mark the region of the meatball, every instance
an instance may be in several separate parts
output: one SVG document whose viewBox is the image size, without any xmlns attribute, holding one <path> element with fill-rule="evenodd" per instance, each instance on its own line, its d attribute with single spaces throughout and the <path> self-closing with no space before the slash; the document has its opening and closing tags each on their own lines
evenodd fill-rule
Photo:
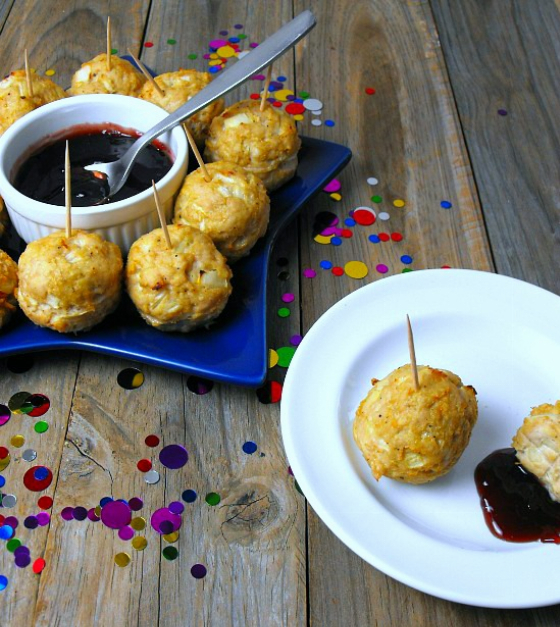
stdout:
<svg viewBox="0 0 560 627">
<path fill-rule="evenodd" d="M 137 96 L 140 89 L 147 79 L 127 61 L 115 55 L 111 55 L 111 69 L 107 71 L 107 55 L 103 53 L 98 55 L 93 59 L 85 63 L 74 73 L 68 93 L 72 95 L 95 94 L 119 94 L 131 96 Z"/>
<path fill-rule="evenodd" d="M 168 227 L 172 248 L 168 248 L 162 228 L 158 228 L 136 240 L 129 251 L 126 269 L 126 282 L 128 293 L 140 314 L 148 324 L 162 331 L 176 331 L 187 332 L 202 325 L 208 325 L 222 312 L 232 291 L 230 281 L 232 274 L 224 258 L 207 235 L 189 225 L 172 225 Z"/>
<path fill-rule="evenodd" d="M 67 237 L 64 231 L 56 232 L 28 244 L 19 261 L 20 280 L 16 295 L 20 306 L 29 319 L 37 325 L 65 333 L 88 330 L 100 322 L 117 307 L 121 297 L 123 264 L 121 252 L 118 246 L 105 240 L 97 234 L 73 229 L 71 237 Z"/>
<path fill-rule="evenodd" d="M 517 458 L 523 467 L 534 475 L 547 490 L 553 500 L 560 502 L 560 400 L 553 405 L 549 404 L 543 404 L 533 408 L 513 438 L 512 445 L 515 449 Z"/>
<path fill-rule="evenodd" d="M 295 122 L 291 116 L 266 102 L 262 113 L 260 109 L 260 101 L 246 100 L 235 104 L 213 119 L 206 145 L 205 155 L 208 161 L 231 161 L 243 167 L 262 179 L 268 191 L 275 190 L 294 176 L 298 163 L 297 154 L 301 144 L 297 131 Z"/>
<path fill-rule="evenodd" d="M 447 473 L 458 460 L 467 445 L 478 414 L 475 389 L 470 386 L 464 386 L 458 376 L 451 372 L 424 366 L 418 366 L 419 389 L 415 391 L 411 366 L 405 365 L 395 370 L 382 380 L 372 380 L 373 387 L 358 408 L 354 423 L 354 438 L 369 465 L 376 480 L 384 476 L 404 482 L 418 484 L 428 482 Z"/>
<path fill-rule="evenodd" d="M 197 228 L 208 235 L 222 254 L 231 262 L 235 261 L 248 254 L 258 239 L 264 235 L 268 226 L 270 207 L 269 199 L 264 185 L 260 179 L 235 164 L 224 162 L 214 162 L 206 166 L 212 180 L 207 182 L 201 169 L 197 169 L 186 177 L 175 204 L 175 224 L 187 224 Z"/>
<path fill-rule="evenodd" d="M 149 101 L 163 108 L 170 113 L 174 111 L 184 104 L 211 82 L 212 78 L 210 73 L 184 69 L 174 72 L 164 73 L 154 79 L 164 93 L 163 97 L 149 80 L 144 84 L 138 95 L 142 99 Z M 224 99 L 218 99 L 189 118 L 186 123 L 199 149 L 203 149 L 212 120 L 224 110 Z"/>
<path fill-rule="evenodd" d="M 6 252 L 0 250 L 0 328 L 5 326 L 17 308 L 17 302 L 14 294 L 18 283 L 18 266 Z"/>
<path fill-rule="evenodd" d="M 24 115 L 43 105 L 67 97 L 65 91 L 50 79 L 39 75 L 34 71 L 30 69 L 33 92 L 33 97 L 29 93 L 25 70 L 17 70 L 12 72 L 0 82 L 0 134 L 4 133 L 11 124 Z"/>
</svg>

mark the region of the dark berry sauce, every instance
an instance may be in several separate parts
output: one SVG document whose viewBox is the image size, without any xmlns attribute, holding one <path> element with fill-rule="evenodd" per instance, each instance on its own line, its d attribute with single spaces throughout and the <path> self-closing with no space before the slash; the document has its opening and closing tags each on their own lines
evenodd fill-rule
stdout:
<svg viewBox="0 0 560 627">
<path fill-rule="evenodd" d="M 48 143 L 32 150 L 32 154 L 23 162 L 16 175 L 14 185 L 23 194 L 38 201 L 53 205 L 65 206 L 65 145 L 68 138 L 71 169 L 72 206 L 83 207 L 126 199 L 149 188 L 152 180 L 159 181 L 172 168 L 172 160 L 168 148 L 160 142 L 155 141 L 141 151 L 125 184 L 120 191 L 107 201 L 109 186 L 105 176 L 84 169 L 84 166 L 99 162 L 114 161 L 122 156 L 140 134 L 136 131 L 109 124 L 85 124 L 68 129 Z"/>
<path fill-rule="evenodd" d="M 560 544 L 560 504 L 552 500 L 547 491 L 533 474 L 524 469 L 517 459 L 513 447 L 495 451 L 479 463 L 475 471 L 475 480 L 486 523 L 492 533 L 501 540 L 512 542 L 523 542 L 538 541 Z"/>
</svg>

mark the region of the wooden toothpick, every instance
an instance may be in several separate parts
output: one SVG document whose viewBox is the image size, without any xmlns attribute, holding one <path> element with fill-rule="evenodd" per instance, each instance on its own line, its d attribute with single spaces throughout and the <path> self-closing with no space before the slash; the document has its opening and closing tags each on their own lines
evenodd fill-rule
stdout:
<svg viewBox="0 0 560 627">
<path fill-rule="evenodd" d="M 156 90 L 163 98 L 165 94 L 163 90 L 157 83 L 154 78 L 149 72 L 142 62 L 132 53 L 130 49 L 128 49 L 128 53 L 133 59 L 137 65 L 140 70 L 143 74 Z"/>
<path fill-rule="evenodd" d="M 272 64 L 268 66 L 266 79 L 263 93 L 261 98 L 260 109 L 261 113 L 264 109 L 265 103 L 268 97 L 268 93 L 271 80 L 272 72 Z"/>
<path fill-rule="evenodd" d="M 72 203 L 71 188 L 71 173 L 69 151 L 69 140 L 66 141 L 65 156 L 65 195 L 66 217 L 66 237 L 71 238 L 71 207 Z"/>
<path fill-rule="evenodd" d="M 107 45 L 106 58 L 106 67 L 107 71 L 111 71 L 111 56 L 112 52 L 111 37 L 111 19 L 109 15 L 107 18 L 106 47 Z"/>
<path fill-rule="evenodd" d="M 409 317 L 407 314 L 408 340 L 409 350 L 411 366 L 413 377 L 415 390 L 419 390 L 419 383 L 417 366 L 415 352 L 413 334 Z"/>
<path fill-rule="evenodd" d="M 182 124 L 182 125 L 187 137 L 190 146 L 193 152 L 205 179 L 207 183 L 212 180 L 209 172 L 207 168 L 199 151 L 195 141 L 188 127 L 186 122 Z"/>
<path fill-rule="evenodd" d="M 166 219 L 161 206 L 159 196 L 154 180 L 152 180 L 152 186 L 158 215 L 167 245 L 171 249 L 173 248 L 166 222 Z"/>
<path fill-rule="evenodd" d="M 27 83 L 28 95 L 29 97 L 33 97 L 34 95 L 32 79 L 29 67 L 28 58 L 28 53 L 27 48 L 24 51 L 24 62 L 26 78 Z"/>
</svg>

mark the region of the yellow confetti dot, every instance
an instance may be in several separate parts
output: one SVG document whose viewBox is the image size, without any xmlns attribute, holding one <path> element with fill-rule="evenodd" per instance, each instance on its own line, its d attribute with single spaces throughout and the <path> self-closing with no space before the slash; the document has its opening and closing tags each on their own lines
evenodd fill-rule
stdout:
<svg viewBox="0 0 560 627">
<path fill-rule="evenodd" d="M 25 443 L 25 439 L 23 435 L 19 434 L 18 435 L 14 435 L 11 439 L 11 443 L 13 447 L 20 448 Z"/>
<path fill-rule="evenodd" d="M 146 526 L 146 519 L 143 517 L 136 517 L 131 520 L 130 525 L 135 531 L 139 531 L 144 529 Z"/>
<path fill-rule="evenodd" d="M 350 261 L 345 264 L 344 269 L 345 273 L 350 277 L 356 279 L 360 279 L 365 277 L 368 273 L 368 269 L 365 263 L 358 261 Z"/>
<path fill-rule="evenodd" d="M 278 356 L 277 352 L 273 349 L 269 349 L 269 368 L 272 368 L 277 365 L 278 361 Z"/>
<path fill-rule="evenodd" d="M 331 193 L 330 196 L 333 200 L 338 201 L 340 201 L 342 197 L 339 193 L 333 192 L 335 193 Z"/>
<path fill-rule="evenodd" d="M 141 536 L 137 536 L 133 538 L 131 543 L 134 549 L 139 551 L 143 551 L 147 546 L 147 541 L 145 537 Z"/>
<path fill-rule="evenodd" d="M 304 118 L 305 117 L 301 114 L 296 114 L 292 116 L 295 121 L 302 121 Z"/>
<path fill-rule="evenodd" d="M 114 560 L 118 567 L 125 567 L 130 563 L 131 559 L 130 555 L 126 553 L 122 552 L 115 555 Z"/>
<path fill-rule="evenodd" d="M 221 47 L 217 49 L 217 55 L 221 57 L 222 58 L 228 58 L 236 56 L 236 52 L 234 48 L 228 45 Z"/>
<path fill-rule="evenodd" d="M 164 540 L 169 543 L 174 543 L 178 540 L 179 536 L 179 532 L 177 531 L 171 532 L 173 533 L 163 535 Z"/>
<path fill-rule="evenodd" d="M 132 380 L 132 388 L 134 389 L 138 388 L 142 386 L 144 382 L 144 374 L 141 372 L 137 372 L 134 376 Z"/>
<path fill-rule="evenodd" d="M 273 92 L 274 97 L 278 100 L 283 101 L 287 101 L 287 97 L 290 96 L 294 95 L 294 91 L 287 89 L 282 89 L 277 91 Z"/>
<path fill-rule="evenodd" d="M 0 472 L 2 472 L 9 464 L 11 460 L 11 456 L 8 452 L 8 454 L 5 458 L 0 460 Z"/>
<path fill-rule="evenodd" d="M 222 63 L 221 59 L 213 59 L 215 60 L 210 60 L 208 63 L 209 66 L 214 66 L 221 65 Z"/>
<path fill-rule="evenodd" d="M 393 205 L 396 207 L 400 208 L 405 206 L 405 201 L 401 199 L 396 199 L 393 201 Z"/>
<path fill-rule="evenodd" d="M 99 505 L 94 508 L 94 513 L 95 511 L 96 516 L 100 517 L 101 515 L 101 509 L 102 509 L 100 505 Z"/>
<path fill-rule="evenodd" d="M 46 76 L 53 76 L 55 74 L 55 70 L 53 69 L 48 69 L 45 73 Z"/>
<path fill-rule="evenodd" d="M 211 59 L 218 59 L 219 57 L 220 56 L 216 53 L 211 53 L 209 57 Z"/>
<path fill-rule="evenodd" d="M 320 244 L 330 244 L 331 238 L 332 240 L 333 235 L 325 236 L 319 234 L 314 237 L 314 241 Z"/>
</svg>

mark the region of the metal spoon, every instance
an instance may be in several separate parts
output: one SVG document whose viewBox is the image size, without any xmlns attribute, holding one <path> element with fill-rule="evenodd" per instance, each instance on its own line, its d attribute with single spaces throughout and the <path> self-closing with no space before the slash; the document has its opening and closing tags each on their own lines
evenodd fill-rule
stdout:
<svg viewBox="0 0 560 627">
<path fill-rule="evenodd" d="M 307 9 L 284 26 L 226 71 L 221 74 L 206 87 L 195 95 L 187 102 L 137 139 L 120 159 L 107 163 L 96 163 L 84 167 L 88 170 L 104 173 L 107 177 L 109 186 L 108 198 L 118 192 L 127 180 L 134 162 L 142 148 L 158 136 L 174 127 L 215 100 L 236 87 L 271 63 L 305 36 L 316 24 L 315 16 Z"/>
</svg>

